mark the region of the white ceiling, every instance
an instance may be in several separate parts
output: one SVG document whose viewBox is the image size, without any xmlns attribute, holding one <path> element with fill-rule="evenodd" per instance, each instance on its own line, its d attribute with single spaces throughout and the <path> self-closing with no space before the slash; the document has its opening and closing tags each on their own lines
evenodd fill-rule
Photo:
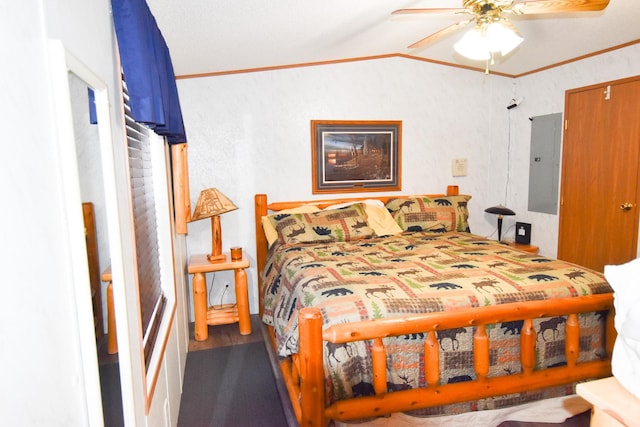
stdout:
<svg viewBox="0 0 640 427">
<path fill-rule="evenodd" d="M 385 55 L 402 54 L 418 58 L 483 69 L 486 63 L 466 60 L 454 52 L 453 45 L 463 34 L 464 30 L 453 33 L 422 49 L 412 50 L 406 46 L 468 16 L 449 13 L 433 15 L 391 15 L 392 11 L 402 8 L 433 7 L 461 7 L 463 0 L 271 0 L 147 0 L 169 47 L 176 75 L 206 74 L 275 67 Z M 548 14 L 534 17 L 509 16 L 525 40 L 515 51 L 503 58 L 498 58 L 490 68 L 492 72 L 515 76 L 623 44 L 640 40 L 640 0 L 611 0 L 605 11 L 567 14 Z"/>
</svg>

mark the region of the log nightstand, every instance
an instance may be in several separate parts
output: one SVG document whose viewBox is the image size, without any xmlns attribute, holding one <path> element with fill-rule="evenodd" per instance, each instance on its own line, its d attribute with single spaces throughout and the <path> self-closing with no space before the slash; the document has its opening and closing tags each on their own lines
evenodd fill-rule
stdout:
<svg viewBox="0 0 640 427">
<path fill-rule="evenodd" d="M 195 325 L 194 332 L 195 341 L 205 341 L 208 337 L 208 325 L 218 325 L 238 322 L 240 335 L 250 335 L 252 331 L 250 319 L 247 278 L 245 269 L 251 266 L 243 254 L 242 260 L 231 261 L 227 253 L 227 260 L 219 262 L 209 262 L 206 255 L 194 255 L 190 258 L 188 266 L 188 273 L 193 275 L 193 294 Z M 206 281 L 205 273 L 234 270 L 236 303 L 217 306 L 208 307 Z"/>
</svg>

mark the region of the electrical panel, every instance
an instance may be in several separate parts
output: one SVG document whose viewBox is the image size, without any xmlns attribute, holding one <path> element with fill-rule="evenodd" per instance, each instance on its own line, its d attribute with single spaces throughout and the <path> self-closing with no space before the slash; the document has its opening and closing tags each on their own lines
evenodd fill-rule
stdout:
<svg viewBox="0 0 640 427">
<path fill-rule="evenodd" d="M 531 211 L 552 214 L 558 214 L 558 196 L 560 161 L 560 152 L 562 132 L 562 112 L 531 118 L 531 135 L 529 181 L 529 189 L 528 210 Z"/>
</svg>

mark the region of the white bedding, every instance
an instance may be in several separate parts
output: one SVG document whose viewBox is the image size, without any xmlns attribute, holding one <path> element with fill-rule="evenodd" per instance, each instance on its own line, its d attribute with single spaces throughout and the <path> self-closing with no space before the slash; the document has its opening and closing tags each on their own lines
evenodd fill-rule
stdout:
<svg viewBox="0 0 640 427">
<path fill-rule="evenodd" d="M 613 350 L 612 361 L 612 373 L 623 387 L 640 399 L 640 313 L 637 309 L 640 305 L 640 288 L 638 284 L 640 277 L 640 257 L 623 265 L 605 265 L 604 273 L 614 291 L 615 323 L 615 327 L 618 334 Z"/>
</svg>

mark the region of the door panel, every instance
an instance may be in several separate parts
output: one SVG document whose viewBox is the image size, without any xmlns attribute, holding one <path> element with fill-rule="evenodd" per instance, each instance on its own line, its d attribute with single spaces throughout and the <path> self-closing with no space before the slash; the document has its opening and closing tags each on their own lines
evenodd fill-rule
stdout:
<svg viewBox="0 0 640 427">
<path fill-rule="evenodd" d="M 640 127 L 636 118 L 640 109 L 640 82 L 637 78 L 624 80 L 616 83 L 600 85 L 568 92 L 566 99 L 566 127 L 564 135 L 558 257 L 602 272 L 605 264 L 617 264 L 631 260 L 636 257 L 638 217 L 638 158 L 640 150 Z M 620 208 L 625 202 L 633 205 L 628 211 Z"/>
<path fill-rule="evenodd" d="M 608 238 L 604 243 L 606 253 L 611 255 L 606 261 L 617 264 L 628 261 L 636 257 L 637 251 L 638 215 L 638 160 L 640 156 L 640 123 L 638 119 L 640 112 L 640 80 L 616 85 L 611 87 L 611 97 L 613 101 L 611 105 L 610 128 L 611 135 L 606 139 L 611 145 L 610 152 L 614 163 L 610 181 L 612 198 L 612 221 Z M 626 202 L 633 206 L 628 210 L 620 208 Z"/>
</svg>

